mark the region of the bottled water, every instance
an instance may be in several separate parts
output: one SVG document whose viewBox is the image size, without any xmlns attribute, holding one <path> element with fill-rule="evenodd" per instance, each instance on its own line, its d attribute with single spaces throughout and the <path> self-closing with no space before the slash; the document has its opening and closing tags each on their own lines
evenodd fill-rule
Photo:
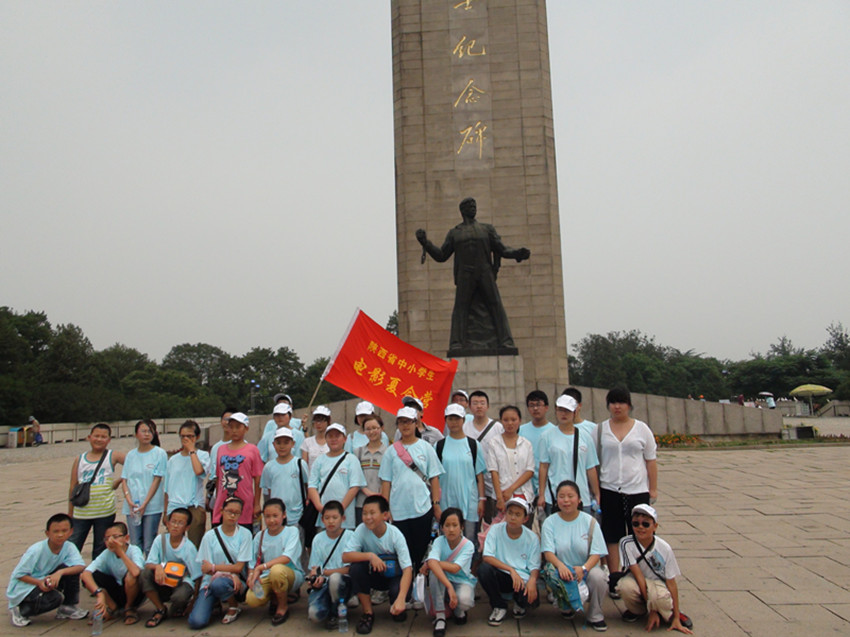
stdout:
<svg viewBox="0 0 850 637">
<path fill-rule="evenodd" d="M 92 621 L 92 628 L 91 635 L 96 636 L 101 635 L 103 630 L 103 617 L 102 613 L 98 611 L 94 613 Z"/>
<path fill-rule="evenodd" d="M 338 615 L 338 629 L 340 633 L 347 633 L 348 631 L 347 608 L 346 603 L 340 598 L 337 611 Z"/>
<path fill-rule="evenodd" d="M 435 516 L 432 521 L 431 530 L 431 540 L 435 539 L 439 534 L 439 522 Z"/>
<path fill-rule="evenodd" d="M 262 599 L 264 596 L 264 591 L 261 580 L 258 576 L 253 585 L 252 590 L 255 595 L 258 599 Z"/>
<path fill-rule="evenodd" d="M 137 498 L 134 502 L 129 518 L 130 523 L 135 526 L 140 525 L 142 520 L 142 516 L 140 512 L 141 504 L 139 499 Z"/>
</svg>

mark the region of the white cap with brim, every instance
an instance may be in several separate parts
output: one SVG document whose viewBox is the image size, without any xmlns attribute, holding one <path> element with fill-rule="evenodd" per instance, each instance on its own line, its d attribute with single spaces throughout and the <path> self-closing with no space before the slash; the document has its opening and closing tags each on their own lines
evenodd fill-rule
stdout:
<svg viewBox="0 0 850 637">
<path fill-rule="evenodd" d="M 338 423 L 333 423 L 327 427 L 325 434 L 326 435 L 332 431 L 336 431 L 340 433 L 344 436 L 348 435 L 344 426 Z"/>
<path fill-rule="evenodd" d="M 323 405 L 320 405 L 315 408 L 312 413 L 313 416 L 319 415 L 329 418 L 331 417 L 331 412 L 329 408 Z"/>
<path fill-rule="evenodd" d="M 399 409 L 396 415 L 397 418 L 406 418 L 412 420 L 416 420 L 418 417 L 418 412 L 414 408 L 410 407 L 404 407 Z"/>
<path fill-rule="evenodd" d="M 445 410 L 445 416 L 456 416 L 464 418 L 466 414 L 465 410 L 462 405 L 452 403 L 447 406 Z"/>
<path fill-rule="evenodd" d="M 281 414 L 281 415 L 286 414 L 292 414 L 292 406 L 287 403 L 281 403 L 274 406 L 273 413 L 274 415 Z"/>
<path fill-rule="evenodd" d="M 236 421 L 242 424 L 246 427 L 249 427 L 250 425 L 249 417 L 245 413 L 241 412 L 235 412 L 230 415 L 229 420 Z"/>
<path fill-rule="evenodd" d="M 402 403 L 403 405 L 418 408 L 419 411 L 423 411 L 424 409 L 423 403 L 417 398 L 413 396 L 403 396 Z"/>
<path fill-rule="evenodd" d="M 648 504 L 639 504 L 632 508 L 632 515 L 639 514 L 637 513 L 646 515 L 650 517 L 654 520 L 657 525 L 658 519 L 656 509 Z"/>
<path fill-rule="evenodd" d="M 282 438 L 288 438 L 294 440 L 294 436 L 292 430 L 287 427 L 280 427 L 276 432 L 274 436 L 274 440 Z"/>
<path fill-rule="evenodd" d="M 556 403 L 556 407 L 566 409 L 570 411 L 575 412 L 578 406 L 577 401 L 573 397 L 566 395 L 562 395 L 558 397 Z"/>
<path fill-rule="evenodd" d="M 462 395 L 468 402 L 469 398 L 469 397 L 468 393 L 464 390 L 460 389 L 455 389 L 451 395 L 452 399 L 455 395 Z"/>
<path fill-rule="evenodd" d="M 529 503 L 525 499 L 516 497 L 512 497 L 506 502 L 505 506 L 506 508 L 512 505 L 516 505 L 522 507 L 527 516 L 529 512 Z"/>
<path fill-rule="evenodd" d="M 355 409 L 355 416 L 365 415 L 369 415 L 374 413 L 374 405 L 370 402 L 366 401 L 362 401 L 358 403 Z"/>
</svg>

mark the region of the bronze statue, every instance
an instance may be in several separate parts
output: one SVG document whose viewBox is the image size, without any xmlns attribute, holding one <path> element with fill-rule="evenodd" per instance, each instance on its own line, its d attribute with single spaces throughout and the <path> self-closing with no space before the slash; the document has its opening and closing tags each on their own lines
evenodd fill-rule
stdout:
<svg viewBox="0 0 850 637">
<path fill-rule="evenodd" d="M 512 249 L 504 245 L 493 226 L 475 220 L 477 206 L 474 198 L 464 198 L 459 205 L 463 221 L 448 232 L 443 245 L 439 248 L 428 239 L 424 229 L 416 230 L 416 238 L 423 247 L 423 264 L 426 251 L 436 262 L 445 262 L 454 254 L 454 279 L 456 287 L 456 296 L 452 314 L 449 356 L 464 356 L 506 354 L 517 354 L 506 315 L 496 283 L 496 279 L 502 258 L 511 258 L 519 262 L 530 258 L 530 251 L 526 248 Z"/>
</svg>

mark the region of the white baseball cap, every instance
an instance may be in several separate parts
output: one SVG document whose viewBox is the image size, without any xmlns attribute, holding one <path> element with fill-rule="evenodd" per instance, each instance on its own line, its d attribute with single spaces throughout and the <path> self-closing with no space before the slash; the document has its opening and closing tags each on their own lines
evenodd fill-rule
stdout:
<svg viewBox="0 0 850 637">
<path fill-rule="evenodd" d="M 338 423 L 333 423 L 327 427 L 325 434 L 326 436 L 330 431 L 335 431 L 340 432 L 344 436 L 348 435 L 344 426 Z"/>
<path fill-rule="evenodd" d="M 403 405 L 411 407 L 416 407 L 420 411 L 424 411 L 424 406 L 422 402 L 417 398 L 413 396 L 408 395 L 403 397 L 402 402 Z"/>
<path fill-rule="evenodd" d="M 229 420 L 233 420 L 238 422 L 242 424 L 246 427 L 249 427 L 250 425 L 249 417 L 245 413 L 241 412 L 235 412 L 230 415 Z"/>
<path fill-rule="evenodd" d="M 464 418 L 466 414 L 465 410 L 462 405 L 456 403 L 452 403 L 447 406 L 445 410 L 445 416 L 456 416 Z"/>
<path fill-rule="evenodd" d="M 370 402 L 366 401 L 362 401 L 358 403 L 355 409 L 355 416 L 364 415 L 369 415 L 374 413 L 374 405 Z"/>
<path fill-rule="evenodd" d="M 274 436 L 274 440 L 281 438 L 289 438 L 294 440 L 294 436 L 292 430 L 287 427 L 280 427 L 276 432 Z"/>
<path fill-rule="evenodd" d="M 418 412 L 412 407 L 403 407 L 399 409 L 396 415 L 397 418 L 406 418 L 412 420 L 416 420 L 418 417 Z"/>
<path fill-rule="evenodd" d="M 577 401 L 573 397 L 566 395 L 560 395 L 556 401 L 556 407 L 563 408 L 573 412 L 575 412 L 578 406 Z"/>
<path fill-rule="evenodd" d="M 529 512 L 529 503 L 523 498 L 516 497 L 512 497 L 506 502 L 505 506 L 506 508 L 512 505 L 516 505 L 522 507 L 526 514 L 530 513 Z"/>
<path fill-rule="evenodd" d="M 632 515 L 638 513 L 646 515 L 650 517 L 654 520 L 657 525 L 658 519 L 657 513 L 655 508 L 647 504 L 639 504 L 632 508 Z"/>
<path fill-rule="evenodd" d="M 331 416 L 331 412 L 329 408 L 323 405 L 319 405 L 313 410 L 312 415 L 316 416 L 317 415 L 324 416 L 330 418 Z"/>
<path fill-rule="evenodd" d="M 292 413 L 292 406 L 287 403 L 280 403 L 275 406 L 273 410 L 273 414 L 283 414 Z"/>
</svg>

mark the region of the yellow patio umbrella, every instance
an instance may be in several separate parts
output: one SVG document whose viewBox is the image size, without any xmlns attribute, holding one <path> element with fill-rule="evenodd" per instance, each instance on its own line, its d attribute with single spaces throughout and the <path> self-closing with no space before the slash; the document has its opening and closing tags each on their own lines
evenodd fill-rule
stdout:
<svg viewBox="0 0 850 637">
<path fill-rule="evenodd" d="M 813 396 L 821 396 L 829 394 L 833 391 L 829 388 L 821 385 L 813 384 L 803 384 L 790 391 L 790 395 L 797 397 L 808 397 L 810 405 L 810 412 L 813 416 L 812 399 Z"/>
</svg>

